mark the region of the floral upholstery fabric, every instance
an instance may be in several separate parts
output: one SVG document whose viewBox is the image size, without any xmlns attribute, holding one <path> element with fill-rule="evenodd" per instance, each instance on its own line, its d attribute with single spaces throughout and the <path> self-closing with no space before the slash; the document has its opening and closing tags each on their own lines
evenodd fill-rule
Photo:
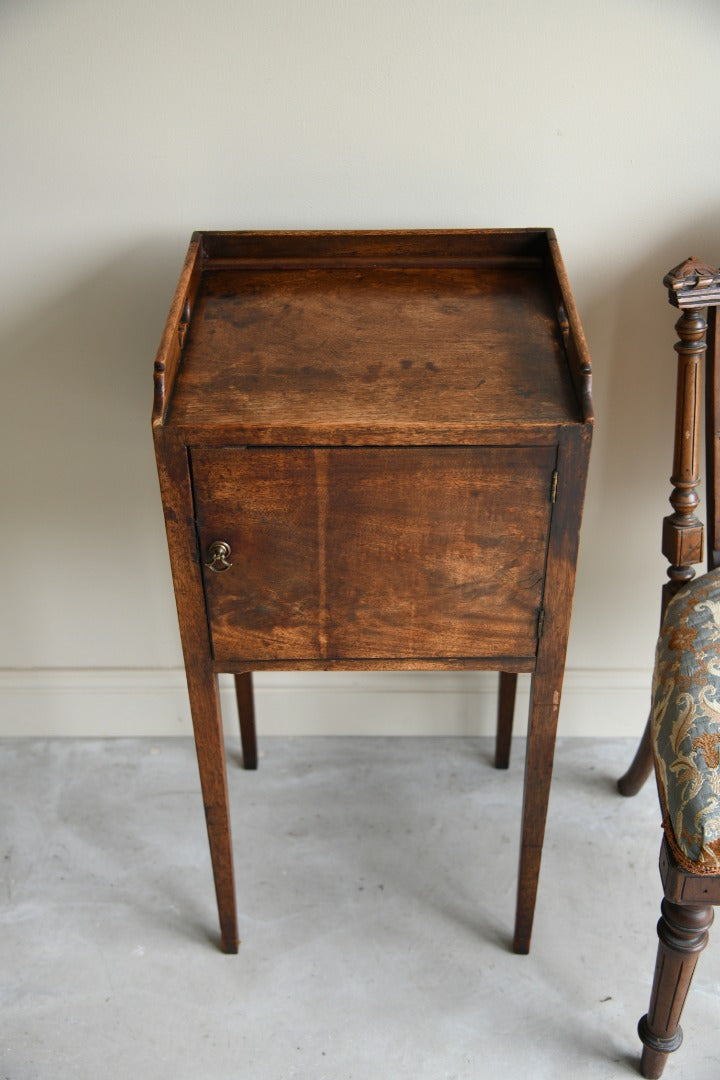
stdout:
<svg viewBox="0 0 720 1080">
<path fill-rule="evenodd" d="M 667 839 L 680 865 L 692 872 L 720 874 L 720 573 L 719 569 L 693 580 L 673 598 L 667 608 L 656 650 L 651 719 L 656 773 Z"/>
</svg>

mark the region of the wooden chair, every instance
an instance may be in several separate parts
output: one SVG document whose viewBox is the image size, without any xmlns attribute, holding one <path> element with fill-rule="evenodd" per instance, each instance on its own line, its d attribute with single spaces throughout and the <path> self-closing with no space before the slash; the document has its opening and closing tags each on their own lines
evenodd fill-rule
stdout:
<svg viewBox="0 0 720 1080">
<path fill-rule="evenodd" d="M 643 1077 L 659 1078 L 668 1056 L 683 1041 L 679 1021 L 699 954 L 706 945 L 715 904 L 720 904 L 720 563 L 720 375 L 717 369 L 720 272 L 692 258 L 671 270 L 664 279 L 671 303 L 682 311 L 676 326 L 678 363 L 675 439 L 671 502 L 673 513 L 664 519 L 662 549 L 670 564 L 661 604 L 662 624 L 656 655 L 651 712 L 636 758 L 617 786 L 623 795 L 635 795 L 654 767 L 663 815 L 664 838 L 659 859 L 664 895 L 658 927 L 659 947 L 649 1009 L 637 1027 L 644 1046 L 640 1067 Z M 702 362 L 705 356 L 705 398 L 708 573 L 696 579 L 694 565 L 703 559 L 703 524 L 697 519 L 701 422 Z"/>
</svg>

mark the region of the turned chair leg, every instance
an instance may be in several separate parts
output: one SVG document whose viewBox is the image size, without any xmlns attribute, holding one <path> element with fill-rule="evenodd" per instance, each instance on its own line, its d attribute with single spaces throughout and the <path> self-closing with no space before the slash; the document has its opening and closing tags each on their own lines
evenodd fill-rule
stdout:
<svg viewBox="0 0 720 1080">
<path fill-rule="evenodd" d="M 617 782 L 618 791 L 624 796 L 629 797 L 638 793 L 648 778 L 653 769 L 652 737 L 651 735 L 650 718 L 647 723 L 633 761 L 627 771 Z"/>
<path fill-rule="evenodd" d="M 682 1041 L 682 1033 L 679 1022 L 699 955 L 707 944 L 709 928 L 713 920 L 713 908 L 708 905 L 676 904 L 665 898 L 661 905 L 662 915 L 657 928 L 659 940 L 657 959 L 649 1011 L 639 1022 L 638 1031 L 644 1046 L 641 1062 L 641 1073 L 646 1078 L 657 1078 L 661 1076 L 668 1055 L 679 1047 Z"/>
<path fill-rule="evenodd" d="M 517 683 L 517 673 L 500 672 L 495 757 L 495 769 L 508 769 L 509 763 Z"/>
<path fill-rule="evenodd" d="M 235 684 L 239 718 L 244 769 L 257 770 L 258 760 L 253 687 L 251 671 L 235 675 Z"/>
</svg>

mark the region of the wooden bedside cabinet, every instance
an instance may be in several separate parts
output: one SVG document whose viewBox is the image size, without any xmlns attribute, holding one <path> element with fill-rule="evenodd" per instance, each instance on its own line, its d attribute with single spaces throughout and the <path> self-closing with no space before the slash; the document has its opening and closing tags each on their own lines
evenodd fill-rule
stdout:
<svg viewBox="0 0 720 1080">
<path fill-rule="evenodd" d="M 517 672 L 533 673 L 514 950 L 528 952 L 545 824 L 592 426 L 590 359 L 552 230 L 490 230 L 486 231 L 194 233 L 156 361 L 153 428 L 224 949 L 234 953 L 238 942 L 225 762 L 217 673 L 235 673 L 246 766 L 255 766 L 252 670 L 489 669 L 501 672 L 497 765 L 506 766 Z"/>
</svg>

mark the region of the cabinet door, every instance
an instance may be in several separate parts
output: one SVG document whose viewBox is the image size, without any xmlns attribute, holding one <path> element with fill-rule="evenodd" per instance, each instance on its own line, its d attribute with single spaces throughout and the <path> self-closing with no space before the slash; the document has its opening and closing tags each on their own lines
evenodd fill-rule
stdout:
<svg viewBox="0 0 720 1080">
<path fill-rule="evenodd" d="M 542 600 L 556 451 L 553 447 L 266 448 L 195 450 L 191 457 L 200 551 L 205 564 L 211 543 L 224 540 L 231 549 L 229 568 L 216 571 L 203 567 L 209 620 L 215 659 L 229 662 L 313 659 L 532 658 L 536 652 L 538 615 Z"/>
</svg>

